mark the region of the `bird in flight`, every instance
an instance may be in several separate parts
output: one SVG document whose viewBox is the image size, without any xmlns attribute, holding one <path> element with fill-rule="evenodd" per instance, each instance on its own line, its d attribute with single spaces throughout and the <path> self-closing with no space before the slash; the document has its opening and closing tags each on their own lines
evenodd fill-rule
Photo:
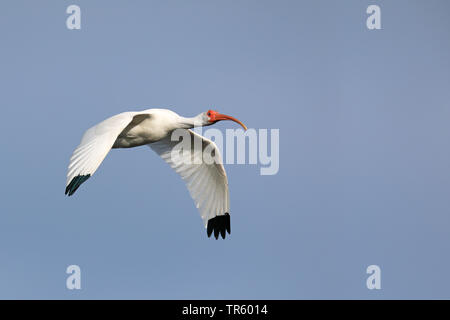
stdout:
<svg viewBox="0 0 450 320">
<path fill-rule="evenodd" d="M 214 142 L 201 136 L 189 129 L 200 126 L 208 126 L 222 120 L 230 120 L 237 123 L 247 130 L 246 126 L 240 121 L 233 117 L 221 114 L 213 110 L 209 110 L 191 118 L 183 117 L 168 109 L 149 109 L 141 112 L 124 112 L 111 117 L 88 129 L 84 134 L 79 145 L 72 154 L 68 169 L 65 195 L 72 196 L 82 183 L 92 176 L 108 153 L 112 148 L 129 148 L 147 145 L 172 167 L 181 177 L 185 182 L 190 194 L 199 210 L 209 237 L 213 234 L 217 240 L 220 234 L 224 240 L 226 232 L 231 233 L 229 206 L 229 196 L 227 175 L 223 166 L 219 150 Z M 181 134 L 190 138 L 192 147 L 188 151 L 184 150 L 182 154 L 175 152 L 179 141 L 172 141 L 171 135 L 177 130 L 181 130 Z M 195 161 L 195 159 L 202 159 L 202 154 L 206 149 L 215 157 L 216 161 Z"/>
</svg>

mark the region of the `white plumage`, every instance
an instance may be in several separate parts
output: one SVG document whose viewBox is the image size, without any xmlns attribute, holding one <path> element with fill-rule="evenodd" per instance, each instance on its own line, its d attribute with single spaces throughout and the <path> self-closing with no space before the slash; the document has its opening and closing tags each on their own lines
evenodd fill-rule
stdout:
<svg viewBox="0 0 450 320">
<path fill-rule="evenodd" d="M 109 118 L 87 130 L 83 136 L 80 144 L 74 151 L 69 163 L 65 193 L 70 196 L 75 192 L 82 183 L 92 176 L 108 153 L 111 148 L 129 148 L 147 144 L 153 150 L 175 170 L 185 182 L 191 196 L 203 219 L 209 237 L 213 232 L 217 240 L 219 233 L 224 239 L 226 231 L 230 232 L 229 200 L 228 181 L 217 146 L 210 140 L 203 137 L 189 129 L 198 126 L 207 126 L 221 120 L 232 120 L 247 128 L 240 121 L 232 117 L 220 114 L 212 110 L 200 114 L 192 118 L 185 118 L 167 109 L 150 109 L 140 112 L 125 112 Z M 184 135 L 190 138 L 191 146 L 200 146 L 200 148 L 193 148 L 188 152 L 179 152 L 173 149 L 180 141 L 172 141 L 171 136 L 175 129 L 180 129 Z M 212 163 L 203 161 L 203 153 L 205 149 L 214 154 L 216 161 Z"/>
<path fill-rule="evenodd" d="M 229 211 L 228 181 L 225 170 L 222 163 L 207 164 L 204 162 L 197 164 L 191 158 L 191 164 L 187 164 L 187 159 L 182 155 L 178 158 L 170 156 L 173 148 L 178 142 L 171 141 L 169 136 L 156 142 L 148 145 L 178 173 L 185 182 L 191 196 L 200 212 L 202 218 L 206 226 L 208 220 Z M 188 131 L 193 139 L 200 139 L 203 145 L 212 145 L 216 153 L 219 152 L 216 145 L 212 141 L 201 136 L 190 130 Z M 205 150 L 203 147 L 202 150 L 194 151 L 198 154 L 191 154 L 190 156 L 197 159 L 202 157 L 201 151 Z"/>
</svg>

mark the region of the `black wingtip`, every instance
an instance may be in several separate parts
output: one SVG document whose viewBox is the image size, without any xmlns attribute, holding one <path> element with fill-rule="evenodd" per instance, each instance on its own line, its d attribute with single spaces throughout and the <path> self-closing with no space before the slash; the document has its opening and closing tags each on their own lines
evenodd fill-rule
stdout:
<svg viewBox="0 0 450 320">
<path fill-rule="evenodd" d="M 72 196 L 75 192 L 83 182 L 84 182 L 92 175 L 88 174 L 86 175 L 79 175 L 73 178 L 65 190 L 65 195 Z"/>
<path fill-rule="evenodd" d="M 207 233 L 208 237 L 212 237 L 211 236 L 214 231 L 214 236 L 216 239 L 216 241 L 219 237 L 219 233 L 221 235 L 224 240 L 226 236 L 226 232 L 231 235 L 231 230 L 230 217 L 229 213 L 225 213 L 224 215 L 220 215 L 208 220 L 207 229 Z"/>
</svg>

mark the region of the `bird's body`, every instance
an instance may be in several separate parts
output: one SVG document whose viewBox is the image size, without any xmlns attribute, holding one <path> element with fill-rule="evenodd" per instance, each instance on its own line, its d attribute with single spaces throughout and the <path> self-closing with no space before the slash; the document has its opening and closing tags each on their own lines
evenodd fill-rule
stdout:
<svg viewBox="0 0 450 320">
<path fill-rule="evenodd" d="M 199 210 L 207 228 L 208 237 L 213 231 L 217 240 L 219 233 L 225 238 L 225 231 L 230 231 L 228 180 L 216 144 L 188 129 L 198 126 L 210 125 L 221 120 L 233 120 L 246 128 L 238 119 L 223 115 L 211 110 L 192 118 L 182 117 L 170 110 L 164 109 L 149 109 L 139 112 L 125 112 L 111 117 L 103 121 L 86 131 L 79 145 L 72 155 L 67 176 L 66 193 L 70 196 L 95 172 L 111 148 L 129 148 L 147 145 L 165 160 L 185 180 L 187 187 Z M 193 148 L 188 155 L 173 156 L 173 151 L 178 142 L 171 139 L 172 133 L 179 128 L 193 143 L 201 146 L 200 151 Z M 203 159 L 203 152 L 206 148 L 213 149 L 219 161 L 212 163 L 186 161 L 193 159 Z"/>
<path fill-rule="evenodd" d="M 165 109 L 149 109 L 142 112 L 137 112 L 133 113 L 133 119 L 119 135 L 115 141 L 113 148 L 130 148 L 155 142 L 161 140 L 174 130 L 176 129 L 181 117 L 172 111 Z"/>
</svg>

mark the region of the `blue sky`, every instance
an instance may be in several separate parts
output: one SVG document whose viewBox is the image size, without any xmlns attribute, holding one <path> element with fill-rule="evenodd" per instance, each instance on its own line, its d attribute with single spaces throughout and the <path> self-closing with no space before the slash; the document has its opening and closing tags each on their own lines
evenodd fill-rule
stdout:
<svg viewBox="0 0 450 320">
<path fill-rule="evenodd" d="M 2 118 L 1 135 L 2 162 L 0 232 L 0 298 L 119 299 L 310 299 L 449 298 L 450 200 L 450 102 L 450 26 L 448 1 L 361 1 L 255 1 L 39 1 L 3 1 L 0 6 L 1 70 L 0 77 Z M 113 114 L 153 107 L 169 108 L 184 116 L 192 116 L 212 108 L 239 118 L 250 128 L 280 128 L 280 169 L 277 175 L 261 176 L 257 165 L 226 165 L 230 185 L 232 234 L 225 242 L 208 239 L 200 218 L 181 179 L 148 148 L 112 151 L 93 177 L 70 198 L 64 196 L 66 169 L 71 154 L 86 129 Z M 365 26 L 367 5 L 377 4 L 381 6 L 382 30 L 369 31 Z M 66 267 L 73 264 L 81 266 L 82 290 L 66 290 Z M 382 271 L 382 290 L 366 289 L 366 266 L 378 264 Z M 67 5 L 80 5 L 82 13 L 81 30 L 68 30 L 65 25 Z M 221 123 L 214 126 L 224 131 L 235 124 Z"/>
</svg>

